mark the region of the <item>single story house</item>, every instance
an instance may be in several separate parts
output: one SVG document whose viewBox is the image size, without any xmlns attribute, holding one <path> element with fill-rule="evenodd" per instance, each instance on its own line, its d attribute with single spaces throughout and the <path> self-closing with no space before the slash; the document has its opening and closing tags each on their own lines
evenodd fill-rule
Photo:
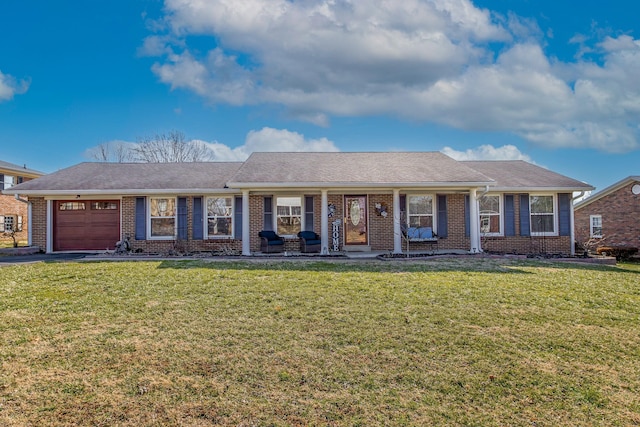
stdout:
<svg viewBox="0 0 640 427">
<path fill-rule="evenodd" d="M 593 248 L 602 245 L 640 248 L 640 176 L 629 176 L 575 204 L 576 236 L 578 244 L 588 242 Z"/>
<path fill-rule="evenodd" d="M 16 185 L 20 184 L 44 175 L 44 173 L 22 166 L 3 161 L 0 161 L 0 236 L 6 233 L 16 231 L 15 237 L 17 241 L 24 241 L 28 240 L 28 211 L 27 202 L 13 195 L 2 195 L 1 191 L 10 189 Z"/>
<path fill-rule="evenodd" d="M 337 251 L 389 251 L 402 254 L 408 243 L 411 250 L 434 249 L 480 252 L 486 250 L 508 253 L 573 253 L 573 193 L 593 189 L 590 185 L 523 161 L 457 161 L 439 152 L 394 152 L 284 153 L 254 153 L 244 162 L 172 163 L 82 163 L 12 188 L 5 192 L 27 194 L 32 212 L 33 242 L 48 252 L 113 249 L 115 242 L 127 236 L 134 250 L 161 253 L 180 247 L 190 251 L 234 250 L 246 256 L 262 251 L 259 231 L 272 230 L 284 239 L 283 249 L 292 252 L 300 249 L 298 232 L 308 230 L 317 233 L 319 253 L 327 254 Z"/>
</svg>

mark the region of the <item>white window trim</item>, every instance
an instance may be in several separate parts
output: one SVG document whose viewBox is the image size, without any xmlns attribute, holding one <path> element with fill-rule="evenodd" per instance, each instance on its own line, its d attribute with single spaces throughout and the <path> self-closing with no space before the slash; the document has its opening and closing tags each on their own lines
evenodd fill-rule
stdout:
<svg viewBox="0 0 640 427">
<path fill-rule="evenodd" d="M 235 195 L 219 195 L 213 194 L 211 195 L 204 196 L 203 210 L 204 226 L 204 240 L 230 240 L 235 239 Z M 207 200 L 210 198 L 231 198 L 231 235 L 215 235 L 209 236 L 208 229 L 208 222 L 209 218 L 208 213 Z"/>
<path fill-rule="evenodd" d="M 590 215 L 589 224 L 590 233 L 590 237 L 595 238 L 602 238 L 602 215 L 598 214 L 594 215 Z M 600 234 L 594 234 L 594 228 L 593 221 L 596 217 L 600 219 Z"/>
<path fill-rule="evenodd" d="M 176 240 L 177 236 L 178 216 L 177 208 L 178 210 L 178 198 L 174 196 L 160 196 L 153 196 L 147 197 L 147 204 L 146 208 L 147 216 L 147 240 Z M 172 236 L 152 236 L 152 230 L 151 225 L 152 221 L 151 210 L 151 203 L 152 199 L 175 199 L 175 213 L 173 217 L 174 219 L 174 230 Z"/>
<path fill-rule="evenodd" d="M 410 197 L 419 197 L 430 196 L 432 199 L 432 231 L 434 235 L 437 235 L 437 228 L 438 220 L 437 215 L 438 213 L 437 198 L 436 194 L 430 193 L 405 193 L 406 203 L 405 210 L 406 214 L 405 223 L 407 227 L 410 227 L 410 211 L 409 213 L 410 205 Z"/>
<path fill-rule="evenodd" d="M 549 237 L 558 236 L 559 234 L 558 210 L 557 195 L 554 193 L 530 193 L 529 196 L 529 209 L 530 231 L 531 236 L 542 237 Z M 538 215 L 532 213 L 531 205 L 533 197 L 537 196 L 551 196 L 553 203 L 553 216 L 554 232 L 533 232 L 533 218 Z"/>
<path fill-rule="evenodd" d="M 301 203 L 301 207 L 300 230 L 303 231 L 305 230 L 305 194 L 279 194 L 272 197 L 273 229 L 277 234 L 278 226 L 277 201 L 278 198 L 299 198 Z M 297 234 L 290 235 L 286 234 L 282 234 L 281 237 L 290 238 L 298 238 Z"/>
<path fill-rule="evenodd" d="M 480 208 L 480 199 L 478 202 L 478 215 L 480 235 L 488 237 L 504 237 L 504 202 L 503 204 L 504 194 L 488 193 L 482 197 L 490 197 L 488 196 L 498 197 L 499 205 L 499 225 L 500 229 L 498 233 L 494 232 L 484 233 L 481 231 L 482 225 L 480 221 L 482 214 Z"/>
</svg>

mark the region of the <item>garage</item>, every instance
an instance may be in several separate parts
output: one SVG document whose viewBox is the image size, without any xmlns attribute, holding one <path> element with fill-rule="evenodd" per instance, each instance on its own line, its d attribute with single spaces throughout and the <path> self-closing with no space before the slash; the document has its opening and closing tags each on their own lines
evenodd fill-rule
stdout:
<svg viewBox="0 0 640 427">
<path fill-rule="evenodd" d="M 71 201 L 59 200 L 54 202 L 53 229 L 53 251 L 98 250 L 114 249 L 116 243 L 120 238 L 120 202 L 112 200 L 75 200 Z"/>
</svg>

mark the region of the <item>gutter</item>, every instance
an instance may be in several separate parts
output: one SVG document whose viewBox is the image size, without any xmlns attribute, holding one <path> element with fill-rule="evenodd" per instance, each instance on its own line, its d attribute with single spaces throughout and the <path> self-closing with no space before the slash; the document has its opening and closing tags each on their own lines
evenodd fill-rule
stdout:
<svg viewBox="0 0 640 427">
<path fill-rule="evenodd" d="M 28 246 L 32 246 L 32 203 L 29 201 L 25 199 L 20 198 L 19 194 L 15 194 L 14 197 L 17 201 L 27 204 L 27 211 L 28 215 L 27 216 L 28 238 Z"/>
<path fill-rule="evenodd" d="M 571 222 L 570 235 L 571 245 L 570 250 L 570 254 L 572 257 L 575 256 L 575 215 L 574 204 L 575 200 L 579 199 L 579 198 L 583 197 L 586 191 L 580 191 L 578 195 L 572 197 L 570 205 L 570 216 Z"/>
</svg>

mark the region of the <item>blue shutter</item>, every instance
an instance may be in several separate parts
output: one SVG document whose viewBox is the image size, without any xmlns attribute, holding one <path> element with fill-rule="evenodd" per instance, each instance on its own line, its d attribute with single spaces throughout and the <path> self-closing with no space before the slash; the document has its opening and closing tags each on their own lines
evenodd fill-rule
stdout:
<svg viewBox="0 0 640 427">
<path fill-rule="evenodd" d="M 406 195 L 402 194 L 399 196 L 400 210 L 400 215 L 401 225 L 409 224 L 408 223 L 408 217 L 406 214 L 406 208 L 407 200 Z"/>
<path fill-rule="evenodd" d="M 571 212 L 570 214 L 571 195 L 567 193 L 558 194 L 559 216 L 559 236 L 570 236 L 571 230 Z"/>
<path fill-rule="evenodd" d="M 314 231 L 314 196 L 305 196 L 305 231 Z"/>
<path fill-rule="evenodd" d="M 242 234 L 243 230 L 242 225 L 242 218 L 243 214 L 242 207 L 243 205 L 242 200 L 242 196 L 236 196 L 234 200 L 234 216 L 233 220 L 234 232 L 235 239 L 240 240 L 242 239 Z"/>
<path fill-rule="evenodd" d="M 437 218 L 438 226 L 437 231 L 438 237 L 443 238 L 448 237 L 448 228 L 447 205 L 447 195 L 437 195 L 438 201 L 437 200 L 438 205 L 438 220 Z"/>
<path fill-rule="evenodd" d="M 193 225 L 192 234 L 194 240 L 203 240 L 204 236 L 203 208 L 203 197 L 193 197 Z"/>
<path fill-rule="evenodd" d="M 272 196 L 264 196 L 264 207 L 263 226 L 263 230 L 272 231 L 273 229 L 273 215 Z"/>
<path fill-rule="evenodd" d="M 187 201 L 186 197 L 179 197 L 177 205 L 177 238 L 181 240 L 187 240 L 188 234 L 187 205 Z"/>
<path fill-rule="evenodd" d="M 530 217 L 529 194 L 520 194 L 520 236 L 530 236 Z"/>
<path fill-rule="evenodd" d="M 470 197 L 469 195 L 465 195 L 464 204 L 464 209 L 465 231 L 465 237 L 470 237 Z"/>
<path fill-rule="evenodd" d="M 5 189 L 4 178 L 4 174 L 0 174 L 0 190 L 4 190 Z"/>
<path fill-rule="evenodd" d="M 515 236 L 515 216 L 514 195 L 504 195 L 504 225 L 505 229 L 504 232 L 505 236 Z"/>
<path fill-rule="evenodd" d="M 135 240 L 146 240 L 146 197 L 137 197 L 135 205 Z"/>
</svg>

